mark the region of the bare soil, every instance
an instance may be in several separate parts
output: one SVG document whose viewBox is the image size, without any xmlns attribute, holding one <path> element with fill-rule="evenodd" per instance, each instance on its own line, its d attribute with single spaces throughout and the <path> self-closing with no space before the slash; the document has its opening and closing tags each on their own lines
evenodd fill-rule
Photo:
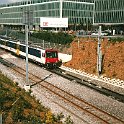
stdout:
<svg viewBox="0 0 124 124">
<path fill-rule="evenodd" d="M 79 38 L 81 39 L 76 38 L 72 43 L 71 45 L 72 51 L 72 60 L 64 64 L 66 66 L 80 70 L 82 70 L 88 73 L 94 74 L 97 75 L 97 53 L 98 39 L 92 38 Z M 124 80 L 124 42 L 114 42 L 114 43 L 107 40 L 109 39 L 105 38 L 101 41 L 102 59 L 102 75 L 106 76 L 110 78 L 115 78 L 119 79 Z"/>
</svg>

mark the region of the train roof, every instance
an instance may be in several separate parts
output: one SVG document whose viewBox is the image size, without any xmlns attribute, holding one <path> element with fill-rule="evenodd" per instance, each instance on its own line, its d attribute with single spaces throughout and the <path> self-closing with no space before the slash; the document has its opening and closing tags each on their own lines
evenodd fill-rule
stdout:
<svg viewBox="0 0 124 124">
<path fill-rule="evenodd" d="M 59 51 L 52 48 L 51 49 L 49 48 L 50 49 L 45 49 L 45 51 L 54 51 L 58 52 Z"/>
<path fill-rule="evenodd" d="M 23 43 L 18 40 L 14 40 L 5 36 L 0 36 L 0 38 L 1 38 L 6 41 L 9 42 L 10 42 L 22 45 L 22 46 L 26 46 L 27 45 Z M 39 50 L 51 51 L 55 51 L 58 52 L 58 50 L 56 49 L 50 48 L 46 48 L 46 49 L 41 47 L 41 46 L 34 45 L 30 44 L 28 44 L 30 48 L 33 48 Z"/>
</svg>

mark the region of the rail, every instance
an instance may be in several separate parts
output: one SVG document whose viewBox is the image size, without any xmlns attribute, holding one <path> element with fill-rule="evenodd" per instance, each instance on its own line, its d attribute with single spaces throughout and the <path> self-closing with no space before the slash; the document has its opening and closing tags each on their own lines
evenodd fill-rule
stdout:
<svg viewBox="0 0 124 124">
<path fill-rule="evenodd" d="M 38 89 L 44 88 L 53 95 L 59 99 L 60 100 L 55 101 L 53 100 L 54 103 L 59 105 L 61 107 L 75 116 L 79 119 L 88 124 L 90 124 L 94 122 L 98 123 L 115 124 L 123 124 L 124 122 L 124 121 L 96 107 L 82 99 L 79 98 L 65 91 L 60 88 L 57 87 L 46 81 L 40 77 L 29 72 L 29 78 L 32 83 L 30 85 L 32 90 L 33 87 L 41 87 Z M 20 74 L 21 75 L 25 77 L 25 69 L 19 67 L 10 62 L 5 59 L 0 59 L 2 60 L 2 64 L 7 65 L 13 65 L 11 66 L 6 66 L 8 67 L 15 71 L 15 72 Z M 61 100 L 63 103 L 64 101 L 65 106 L 64 107 L 59 101 Z M 74 109 L 74 110 L 68 108 L 68 107 L 66 107 L 66 105 L 72 106 L 70 107 Z M 50 77 L 52 75 L 51 73 Z M 3 63 L 5 62 L 6 64 Z M 86 116 L 81 116 L 84 115 Z M 39 90 L 38 92 L 40 92 Z M 78 110 L 78 114 L 77 112 Z M 88 118 L 90 119 L 87 119 Z"/>
</svg>

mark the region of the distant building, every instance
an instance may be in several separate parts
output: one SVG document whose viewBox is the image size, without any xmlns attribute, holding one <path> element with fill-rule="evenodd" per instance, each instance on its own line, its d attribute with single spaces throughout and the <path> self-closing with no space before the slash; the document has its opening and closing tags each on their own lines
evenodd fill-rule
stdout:
<svg viewBox="0 0 124 124">
<path fill-rule="evenodd" d="M 69 23 L 69 25 L 79 24 L 83 23 L 84 24 L 89 24 L 87 23 L 94 24 L 124 24 L 124 0 L 28 0 L 28 3 L 27 0 L 25 1 L 24 1 L 13 3 L 0 5 L 0 24 L 7 25 L 5 24 L 14 25 L 22 25 L 24 17 L 24 13 L 25 11 L 29 11 L 33 12 L 33 25 L 35 26 L 39 26 L 40 24 L 40 17 L 60 17 L 61 9 L 62 6 L 62 17 L 68 17 Z M 61 3 L 62 1 L 62 5 Z"/>
<path fill-rule="evenodd" d="M 117 24 L 124 24 L 124 0 L 94 0 L 95 6 L 94 22 L 96 24 L 112 24 L 116 25 Z"/>
</svg>

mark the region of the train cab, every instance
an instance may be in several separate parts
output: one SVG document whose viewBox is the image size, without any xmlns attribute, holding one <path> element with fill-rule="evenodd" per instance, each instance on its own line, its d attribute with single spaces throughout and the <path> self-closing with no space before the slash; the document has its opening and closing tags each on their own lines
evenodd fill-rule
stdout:
<svg viewBox="0 0 124 124">
<path fill-rule="evenodd" d="M 62 62 L 58 59 L 58 51 L 56 50 L 51 49 L 47 49 L 46 51 L 45 49 L 45 65 L 48 67 L 57 67 L 61 66 Z"/>
</svg>

